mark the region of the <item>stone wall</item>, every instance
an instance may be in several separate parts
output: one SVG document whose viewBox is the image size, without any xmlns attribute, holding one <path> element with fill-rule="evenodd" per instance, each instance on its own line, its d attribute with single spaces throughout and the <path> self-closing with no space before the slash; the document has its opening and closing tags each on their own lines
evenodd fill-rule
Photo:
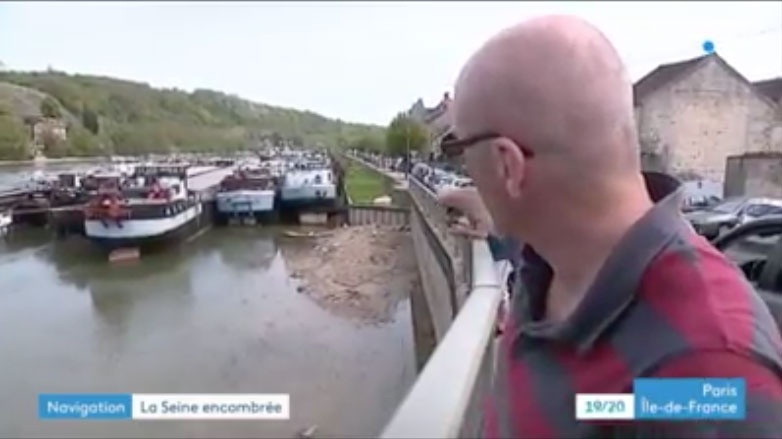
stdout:
<svg viewBox="0 0 782 439">
<path fill-rule="evenodd" d="M 727 157 L 750 151 L 782 151 L 782 119 L 778 106 L 755 93 L 749 84 L 737 77 L 716 58 L 712 58 L 686 77 L 664 86 L 647 97 L 636 110 L 643 161 L 646 168 L 658 167 L 678 175 L 697 176 L 719 182 L 724 180 Z"/>
<path fill-rule="evenodd" d="M 782 154 L 754 154 L 754 155 L 731 157 L 727 159 L 727 169 L 725 181 L 725 196 L 764 196 L 776 198 L 782 198 Z"/>
</svg>

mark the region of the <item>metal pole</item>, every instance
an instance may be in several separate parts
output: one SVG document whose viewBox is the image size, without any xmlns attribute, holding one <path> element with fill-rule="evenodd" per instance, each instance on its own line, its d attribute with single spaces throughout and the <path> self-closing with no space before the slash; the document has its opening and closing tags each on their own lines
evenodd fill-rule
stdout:
<svg viewBox="0 0 782 439">
<path fill-rule="evenodd" d="M 406 126 L 406 156 L 404 162 L 403 162 L 405 166 L 405 179 L 408 179 L 408 174 L 410 166 L 410 152 L 409 123 Z"/>
</svg>

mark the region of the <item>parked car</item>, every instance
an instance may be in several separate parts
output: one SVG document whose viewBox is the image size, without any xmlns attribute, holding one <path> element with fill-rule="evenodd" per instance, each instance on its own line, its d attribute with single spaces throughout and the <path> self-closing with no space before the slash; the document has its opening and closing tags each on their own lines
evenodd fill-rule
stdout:
<svg viewBox="0 0 782 439">
<path fill-rule="evenodd" d="M 720 233 L 733 227 L 738 224 L 738 220 L 745 205 L 749 200 L 745 198 L 729 198 L 718 204 L 707 209 L 686 213 L 685 217 L 693 226 L 696 232 L 710 240 L 716 238 Z"/>
<path fill-rule="evenodd" d="M 721 198 L 714 195 L 695 195 L 685 199 L 682 208 L 682 212 L 687 213 L 697 211 L 710 209 L 723 201 Z"/>
<path fill-rule="evenodd" d="M 711 241 L 735 227 L 768 215 L 782 215 L 782 200 L 767 198 L 730 198 L 708 209 L 690 212 L 685 215 L 697 232 Z"/>
<path fill-rule="evenodd" d="M 782 331 L 782 216 L 769 216 L 757 220 L 748 222 L 730 231 L 713 241 L 714 246 L 736 263 L 750 283 L 768 306 L 778 326 Z"/>
<path fill-rule="evenodd" d="M 423 163 L 417 163 L 412 167 L 411 174 L 420 181 L 425 184 L 427 176 L 432 172 L 431 168 L 427 164 Z"/>
<path fill-rule="evenodd" d="M 473 183 L 471 179 L 452 174 L 453 175 L 448 176 L 441 180 L 437 186 L 437 191 L 451 188 L 463 188 L 473 186 Z"/>
<path fill-rule="evenodd" d="M 782 215 L 782 200 L 767 198 L 762 198 L 752 202 L 744 209 L 742 217 L 740 220 L 740 224 L 755 220 L 764 217 L 775 215 Z"/>
</svg>

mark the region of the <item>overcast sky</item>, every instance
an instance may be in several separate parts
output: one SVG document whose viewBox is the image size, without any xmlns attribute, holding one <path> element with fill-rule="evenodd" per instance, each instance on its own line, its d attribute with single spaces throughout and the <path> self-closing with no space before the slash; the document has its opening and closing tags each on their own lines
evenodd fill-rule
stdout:
<svg viewBox="0 0 782 439">
<path fill-rule="evenodd" d="M 7 68 L 22 70 L 53 68 L 68 72 L 108 75 L 182 89 L 208 88 L 235 94 L 260 102 L 309 110 L 346 120 L 386 124 L 396 112 L 406 109 L 420 96 L 429 106 L 436 104 L 443 92 L 450 89 L 461 65 L 481 43 L 500 29 L 526 18 L 554 12 L 578 14 L 599 26 L 615 44 L 636 80 L 659 64 L 700 56 L 704 40 L 713 40 L 718 53 L 750 80 L 782 76 L 782 2 L 675 2 L 643 3 L 533 2 L 331 3 L 248 3 L 150 3 L 92 2 L 86 3 L 0 2 L 0 60 Z"/>
</svg>

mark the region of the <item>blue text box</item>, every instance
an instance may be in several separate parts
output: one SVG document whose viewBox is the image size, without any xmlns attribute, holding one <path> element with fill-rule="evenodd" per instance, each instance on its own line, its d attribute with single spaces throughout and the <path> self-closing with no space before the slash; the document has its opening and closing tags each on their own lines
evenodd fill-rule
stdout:
<svg viewBox="0 0 782 439">
<path fill-rule="evenodd" d="M 131 394 L 38 394 L 38 415 L 40 419 L 132 419 L 132 399 Z"/>
<path fill-rule="evenodd" d="M 740 420 L 745 418 L 746 402 L 746 390 L 744 378 L 639 378 L 634 381 L 635 411 L 635 419 L 706 420 Z"/>
</svg>

